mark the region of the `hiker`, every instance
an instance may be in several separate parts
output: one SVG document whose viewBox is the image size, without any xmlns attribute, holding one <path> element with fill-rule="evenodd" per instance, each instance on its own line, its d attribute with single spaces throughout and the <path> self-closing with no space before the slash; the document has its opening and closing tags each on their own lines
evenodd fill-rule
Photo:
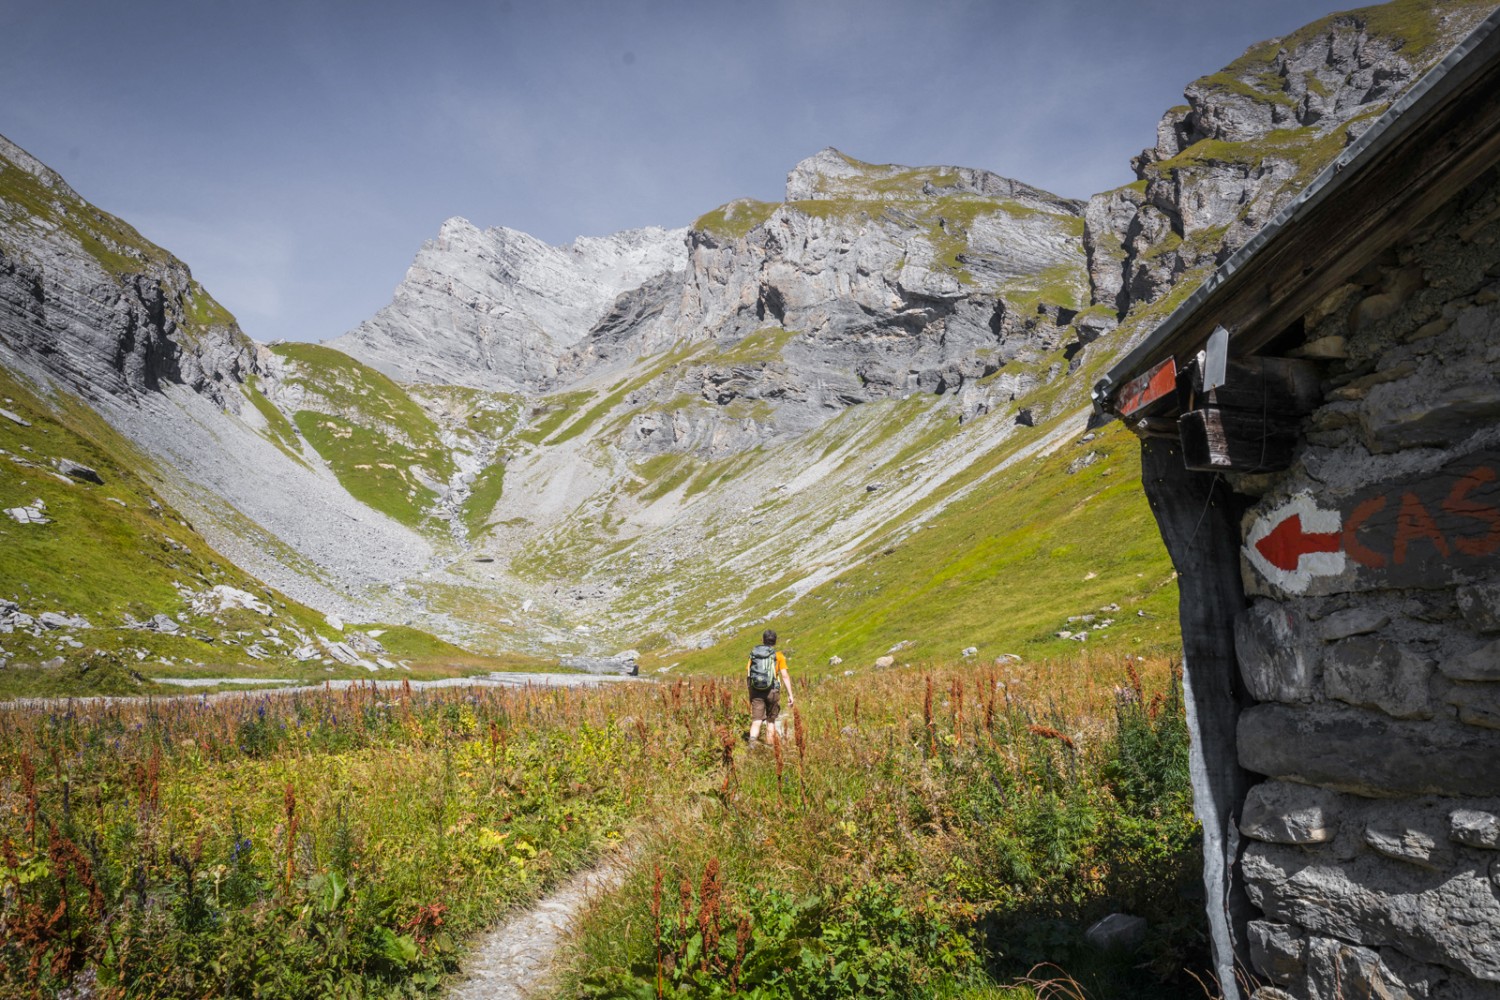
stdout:
<svg viewBox="0 0 1500 1000">
<path fill-rule="evenodd" d="M 785 656 L 775 648 L 778 637 L 774 630 L 766 629 L 762 635 L 763 644 L 755 646 L 751 651 L 747 667 L 747 680 L 752 720 L 749 735 L 749 745 L 754 748 L 764 723 L 771 733 L 768 742 L 774 742 L 779 738 L 776 724 L 781 707 L 781 689 L 785 687 L 787 708 L 793 708 L 794 697 Z"/>
</svg>

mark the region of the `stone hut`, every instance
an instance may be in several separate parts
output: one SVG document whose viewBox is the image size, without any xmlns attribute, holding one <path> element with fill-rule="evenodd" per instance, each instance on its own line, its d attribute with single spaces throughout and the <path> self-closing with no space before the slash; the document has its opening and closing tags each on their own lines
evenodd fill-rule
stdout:
<svg viewBox="0 0 1500 1000">
<path fill-rule="evenodd" d="M 1500 998 L 1500 17 L 1498 12 L 1415 86 L 1097 385 L 1094 399 L 1102 414 L 1121 417 L 1141 435 L 1144 486 L 1179 577 L 1196 808 L 1205 830 L 1205 880 L 1218 976 L 1226 998 Z"/>
</svg>

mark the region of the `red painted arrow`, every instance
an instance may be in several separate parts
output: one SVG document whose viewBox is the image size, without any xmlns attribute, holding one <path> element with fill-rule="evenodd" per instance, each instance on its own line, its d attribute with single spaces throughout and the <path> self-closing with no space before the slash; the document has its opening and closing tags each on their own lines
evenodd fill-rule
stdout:
<svg viewBox="0 0 1500 1000">
<path fill-rule="evenodd" d="M 1286 572 L 1296 572 L 1303 554 L 1340 551 L 1342 544 L 1341 532 L 1317 533 L 1307 533 L 1303 531 L 1300 513 L 1293 513 L 1279 523 L 1266 535 L 1255 543 L 1257 550 L 1274 566 Z"/>
</svg>

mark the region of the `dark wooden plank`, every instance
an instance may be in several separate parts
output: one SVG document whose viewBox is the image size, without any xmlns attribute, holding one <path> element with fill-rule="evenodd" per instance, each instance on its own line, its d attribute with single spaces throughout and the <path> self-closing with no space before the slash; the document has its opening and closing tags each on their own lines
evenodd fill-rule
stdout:
<svg viewBox="0 0 1500 1000">
<path fill-rule="evenodd" d="M 1200 471 L 1266 472 L 1282 470 L 1290 466 L 1299 434 L 1296 420 L 1278 412 L 1252 411 L 1206 407 L 1183 414 L 1178 421 L 1178 431 L 1185 462 L 1189 469 Z"/>
<path fill-rule="evenodd" d="M 1321 376 L 1316 363 L 1298 359 L 1251 356 L 1229 360 L 1227 365 L 1226 382 L 1204 394 L 1201 369 L 1195 361 L 1190 370 L 1193 377 L 1193 387 L 1198 396 L 1194 405 L 1276 413 L 1303 415 L 1312 411 L 1322 402 Z"/>
<path fill-rule="evenodd" d="M 1246 606 L 1240 572 L 1240 522 L 1249 500 L 1230 491 L 1221 476 L 1186 470 L 1177 443 L 1153 439 L 1142 443 L 1142 484 L 1178 577 L 1187 719 L 1191 732 L 1190 767 L 1195 813 L 1202 824 L 1207 915 L 1220 991 L 1225 998 L 1240 998 L 1237 970 L 1249 968 L 1245 922 L 1255 914 L 1237 870 L 1239 849 L 1238 819 L 1252 777 L 1240 767 L 1236 741 L 1238 714 L 1252 703 L 1240 677 L 1231 624 Z"/>
</svg>

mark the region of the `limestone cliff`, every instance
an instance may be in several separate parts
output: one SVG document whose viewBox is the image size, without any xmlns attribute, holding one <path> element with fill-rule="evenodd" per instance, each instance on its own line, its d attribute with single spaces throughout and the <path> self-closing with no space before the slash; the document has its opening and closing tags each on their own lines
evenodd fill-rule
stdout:
<svg viewBox="0 0 1500 1000">
<path fill-rule="evenodd" d="M 238 382 L 254 370 L 254 347 L 230 315 L 199 286 L 184 263 L 142 238 L 131 226 L 87 203 L 52 170 L 0 135 L 0 345 L 87 397 L 153 390 L 166 383 L 187 385 L 222 407 L 239 408 Z"/>
<path fill-rule="evenodd" d="M 688 236 L 688 266 L 681 279 L 627 296 L 559 365 L 564 376 L 675 348 L 695 351 L 690 358 L 634 398 L 654 405 L 635 419 L 621 444 L 645 451 L 694 450 L 717 454 L 808 430 L 850 405 L 914 393 L 955 393 L 1018 359 L 1034 362 L 1078 334 L 1069 327 L 1086 294 L 1081 247 L 1081 204 L 979 169 L 867 164 L 827 148 L 791 169 L 784 204 L 734 201 L 698 219 Z"/>
<path fill-rule="evenodd" d="M 618 296 L 662 274 L 680 270 L 685 263 L 684 231 L 647 228 L 596 238 L 583 237 L 568 246 L 554 247 L 522 232 L 501 227 L 481 231 L 462 217 L 445 221 L 436 239 L 424 244 L 389 305 L 355 329 L 331 342 L 332 346 L 402 381 L 461 385 L 490 390 L 536 390 L 551 386 L 559 356 L 598 322 Z"/>
<path fill-rule="evenodd" d="M 1185 291 L 1239 248 L 1415 80 L 1481 21 L 1494 5 L 1473 0 L 1448 0 L 1435 4 L 1399 2 L 1327 16 L 1287 36 L 1255 45 L 1222 71 L 1197 80 L 1186 89 L 1186 104 L 1168 110 L 1158 125 L 1156 143 L 1132 160 L 1137 182 L 1091 197 L 1085 215 L 1084 245 L 1087 251 L 1092 300 L 1125 316 L 1133 307 L 1158 300 L 1176 287 Z"/>
</svg>

